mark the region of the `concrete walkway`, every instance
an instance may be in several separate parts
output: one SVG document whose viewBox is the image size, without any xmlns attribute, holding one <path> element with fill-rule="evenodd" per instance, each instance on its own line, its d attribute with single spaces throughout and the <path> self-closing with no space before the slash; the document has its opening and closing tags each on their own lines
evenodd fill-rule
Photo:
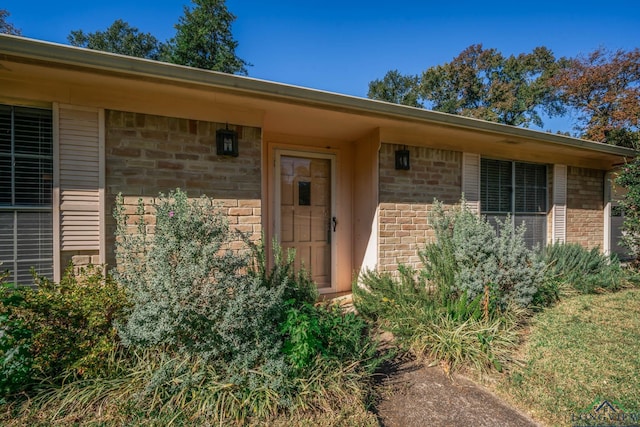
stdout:
<svg viewBox="0 0 640 427">
<path fill-rule="evenodd" d="M 450 380 L 440 367 L 425 367 L 412 362 L 406 362 L 382 381 L 383 399 L 378 406 L 378 413 L 381 424 L 388 427 L 438 426 L 491 427 L 531 427 L 539 425 L 525 415 L 505 403 L 492 393 L 463 377 L 457 375 Z"/>
</svg>

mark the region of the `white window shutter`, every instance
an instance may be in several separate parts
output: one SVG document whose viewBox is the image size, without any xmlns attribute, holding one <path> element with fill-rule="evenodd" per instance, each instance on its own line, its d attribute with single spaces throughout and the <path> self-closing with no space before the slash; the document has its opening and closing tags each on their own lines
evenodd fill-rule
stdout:
<svg viewBox="0 0 640 427">
<path fill-rule="evenodd" d="M 59 110 L 59 167 L 60 199 L 60 240 L 61 250 L 99 250 L 101 260 L 104 256 L 102 234 L 103 220 L 104 170 L 103 140 L 104 116 L 102 110 L 62 105 Z"/>
<path fill-rule="evenodd" d="M 567 181 L 567 166 L 563 165 L 555 164 L 553 170 L 553 197 L 552 220 L 552 242 L 557 242 L 564 243 L 566 240 L 566 221 Z"/>
<path fill-rule="evenodd" d="M 462 191 L 465 199 L 466 205 L 472 212 L 479 214 L 480 210 L 480 155 L 472 153 L 463 153 L 462 162 Z"/>
</svg>

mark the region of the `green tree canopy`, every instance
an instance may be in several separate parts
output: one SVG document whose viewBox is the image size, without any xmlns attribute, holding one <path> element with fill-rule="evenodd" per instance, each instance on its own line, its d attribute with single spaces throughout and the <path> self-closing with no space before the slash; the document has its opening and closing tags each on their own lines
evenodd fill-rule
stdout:
<svg viewBox="0 0 640 427">
<path fill-rule="evenodd" d="M 369 83 L 368 98 L 416 107 L 422 106 L 418 100 L 417 86 L 419 81 L 418 76 L 403 75 L 397 70 L 392 70 L 387 73 L 382 80 L 375 80 Z"/>
<path fill-rule="evenodd" d="M 547 47 L 537 47 L 531 52 L 506 57 L 495 49 L 485 49 L 479 43 L 465 49 L 449 63 L 428 68 L 419 76 L 403 75 L 397 70 L 389 71 L 383 79 L 370 82 L 368 97 L 401 104 L 430 108 L 434 110 L 517 126 L 543 126 L 541 114 L 571 118 L 568 113 L 575 113 L 577 136 L 596 141 L 634 148 L 640 147 L 640 49 L 611 51 L 601 48 L 585 56 L 557 59 Z"/>
<path fill-rule="evenodd" d="M 384 79 L 371 82 L 369 86 L 369 97 L 403 104 L 426 107 L 439 111 L 467 116 L 510 125 L 527 127 L 533 124 L 542 127 L 541 111 L 545 111 L 550 115 L 560 114 L 564 109 L 554 96 L 554 91 L 547 83 L 557 68 L 557 62 L 551 51 L 544 47 L 537 47 L 532 52 L 506 57 L 495 49 L 485 49 L 480 44 L 469 46 L 449 63 L 428 68 L 420 77 L 402 75 L 396 71 L 388 72 Z"/>
<path fill-rule="evenodd" d="M 194 5 L 192 9 L 185 7 L 184 14 L 179 20 L 175 27 L 177 31 L 176 35 L 169 43 L 167 60 L 173 63 L 229 73 L 234 73 L 246 75 L 248 63 L 237 56 L 235 52 L 238 44 L 232 36 L 231 25 L 236 17 L 228 11 L 224 0 L 191 0 Z"/>
<path fill-rule="evenodd" d="M 229 73 L 247 74 L 246 68 L 249 64 L 234 54 L 238 44 L 232 36 L 231 25 L 236 17 L 228 11 L 224 0 L 192 0 L 193 8 L 186 7 L 176 26 L 176 36 L 164 44 L 150 33 L 143 33 L 120 18 L 104 31 L 86 33 L 81 30 L 72 31 L 68 37 L 68 41 L 75 46 L 155 60 L 160 60 L 177 64 Z"/>
<path fill-rule="evenodd" d="M 10 14 L 6 9 L 0 9 L 0 33 L 4 34 L 17 35 L 22 35 L 21 30 L 17 28 L 12 24 L 6 21 Z"/>
<path fill-rule="evenodd" d="M 618 50 L 613 52 L 600 48 L 585 56 L 580 56 L 565 61 L 562 68 L 551 81 L 552 86 L 557 90 L 561 99 L 565 104 L 578 112 L 578 121 L 576 129 L 587 139 L 630 147 L 634 147 L 640 136 L 640 48 L 629 51 Z"/>
<path fill-rule="evenodd" d="M 118 19 L 109 27 L 104 32 L 98 31 L 91 33 L 85 33 L 81 30 L 72 31 L 67 38 L 71 45 L 82 47 L 125 55 L 156 60 L 160 59 L 162 46 L 158 39 L 149 33 L 142 33 L 136 28 L 131 26 L 125 21 Z"/>
</svg>

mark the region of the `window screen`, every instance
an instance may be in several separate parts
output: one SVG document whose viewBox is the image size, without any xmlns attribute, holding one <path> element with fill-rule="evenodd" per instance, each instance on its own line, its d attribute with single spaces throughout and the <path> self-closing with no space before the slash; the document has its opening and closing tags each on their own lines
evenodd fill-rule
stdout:
<svg viewBox="0 0 640 427">
<path fill-rule="evenodd" d="M 547 169 L 545 165 L 489 159 L 481 159 L 481 213 L 486 216 L 489 222 L 497 227 L 497 220 L 504 221 L 509 215 L 514 226 L 519 226 L 524 222 L 526 227 L 525 240 L 529 246 L 544 245 L 546 237 L 547 189 Z"/>
<path fill-rule="evenodd" d="M 52 118 L 51 111 L 41 109 L 0 105 L 0 259 L 2 263 L 0 270 L 10 270 L 9 281 L 25 284 L 32 282 L 30 270 L 33 266 L 41 276 L 53 277 L 53 239 L 52 206 L 53 166 Z"/>
</svg>

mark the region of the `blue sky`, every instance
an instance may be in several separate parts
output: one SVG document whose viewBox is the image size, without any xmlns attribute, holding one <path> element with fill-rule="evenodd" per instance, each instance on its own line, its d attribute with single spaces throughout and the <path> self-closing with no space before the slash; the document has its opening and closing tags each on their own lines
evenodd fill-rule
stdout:
<svg viewBox="0 0 640 427">
<path fill-rule="evenodd" d="M 238 17 L 232 30 L 239 45 L 237 55 L 254 65 L 247 70 L 252 77 L 358 96 L 366 97 L 369 81 L 383 76 L 388 70 L 397 69 L 403 73 L 419 73 L 429 67 L 447 62 L 469 45 L 478 43 L 495 48 L 507 55 L 530 51 L 537 46 L 547 46 L 558 56 L 574 56 L 601 47 L 629 50 L 640 46 L 640 0 L 580 1 L 545 0 L 537 1 L 432 1 L 403 0 L 389 1 L 307 0 L 291 1 L 227 0 L 228 9 Z M 56 1 L 2 0 L 0 7 L 10 12 L 9 21 L 21 29 L 25 37 L 63 43 L 71 30 L 80 29 L 89 32 L 106 29 L 114 20 L 121 18 L 144 32 L 150 32 L 162 41 L 174 35 L 173 27 L 189 0 L 158 0 Z M 546 128 L 559 128 L 551 121 L 546 121 Z"/>
</svg>

